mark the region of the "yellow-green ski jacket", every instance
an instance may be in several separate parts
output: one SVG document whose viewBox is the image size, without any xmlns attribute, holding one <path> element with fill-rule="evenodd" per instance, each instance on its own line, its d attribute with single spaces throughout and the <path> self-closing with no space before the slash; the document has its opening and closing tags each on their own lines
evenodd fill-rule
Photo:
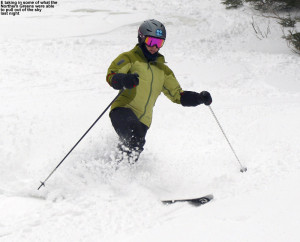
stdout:
<svg viewBox="0 0 300 242">
<path fill-rule="evenodd" d="M 121 54 L 113 61 L 108 69 L 106 80 L 111 86 L 111 80 L 114 73 L 137 73 L 139 76 L 139 85 L 131 89 L 126 89 L 112 105 L 111 110 L 117 107 L 124 107 L 129 108 L 133 111 L 140 121 L 149 127 L 151 126 L 153 108 L 158 97 L 163 92 L 172 102 L 180 104 L 180 100 L 182 89 L 179 84 L 172 71 L 165 63 L 164 55 L 159 54 L 155 62 L 148 62 L 143 53 L 140 47 L 137 44 L 132 50 Z"/>
</svg>

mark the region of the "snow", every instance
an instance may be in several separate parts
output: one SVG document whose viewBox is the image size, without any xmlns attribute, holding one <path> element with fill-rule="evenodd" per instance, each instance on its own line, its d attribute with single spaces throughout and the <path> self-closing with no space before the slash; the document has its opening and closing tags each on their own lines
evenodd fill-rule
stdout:
<svg viewBox="0 0 300 242">
<path fill-rule="evenodd" d="M 171 1 L 161 0 L 156 2 L 127 0 L 117 1 L 59 1 L 54 9 L 44 10 L 40 13 L 25 13 L 18 16 L 0 16 L 0 101 L 1 105 L 0 122 L 0 241 L 227 241 L 300 241 L 300 193 L 298 187 L 300 180 L 300 114 L 300 58 L 289 49 L 281 36 L 281 29 L 274 20 L 254 19 L 263 31 L 270 24 L 271 34 L 259 41 L 251 25 L 253 12 L 247 7 L 237 10 L 227 10 L 218 0 L 188 1 L 179 0 Z M 206 90 L 212 93 L 213 102 L 211 106 L 241 161 L 249 170 L 245 173 L 240 173 L 238 164 L 208 108 L 203 105 L 196 108 L 186 108 L 172 103 L 162 95 L 158 100 L 154 110 L 153 123 L 148 133 L 145 149 L 138 164 L 134 167 L 122 166 L 117 172 L 108 161 L 118 140 L 107 114 L 102 118 L 47 182 L 46 186 L 37 191 L 40 182 L 49 174 L 117 94 L 104 80 L 108 66 L 117 55 L 132 48 L 136 43 L 137 29 L 142 20 L 155 18 L 165 23 L 167 30 L 167 41 L 161 51 L 184 89 L 198 91 Z M 214 193 L 215 200 L 205 205 L 197 208 L 185 204 L 161 205 L 160 199 L 194 197 Z"/>
</svg>

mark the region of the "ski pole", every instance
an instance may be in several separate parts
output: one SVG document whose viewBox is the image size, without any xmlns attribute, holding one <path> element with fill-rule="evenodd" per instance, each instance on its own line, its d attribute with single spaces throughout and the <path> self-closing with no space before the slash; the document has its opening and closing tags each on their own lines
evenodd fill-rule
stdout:
<svg viewBox="0 0 300 242">
<path fill-rule="evenodd" d="M 230 147 L 238 162 L 240 166 L 240 172 L 245 172 L 247 171 L 247 167 L 243 166 L 238 157 L 236 153 L 228 139 L 222 127 L 210 105 L 208 105 L 209 108 L 213 116 L 222 132 L 226 140 Z"/>
<path fill-rule="evenodd" d="M 95 121 L 89 128 L 82 136 L 77 142 L 65 156 L 59 163 L 55 168 L 48 176 L 43 182 L 41 180 L 41 184 L 38 188 L 38 191 L 43 185 L 44 187 L 46 182 L 58 168 L 69 155 L 81 141 L 92 128 L 99 120 L 109 108 L 116 99 L 121 95 L 124 90 L 123 88 L 118 94 L 105 109 Z"/>
</svg>

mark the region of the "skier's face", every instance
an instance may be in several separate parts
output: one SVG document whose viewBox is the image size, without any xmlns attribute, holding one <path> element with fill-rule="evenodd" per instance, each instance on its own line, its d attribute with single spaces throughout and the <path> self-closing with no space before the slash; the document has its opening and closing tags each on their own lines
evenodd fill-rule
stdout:
<svg viewBox="0 0 300 242">
<path fill-rule="evenodd" d="M 158 52 L 159 49 L 158 49 L 156 45 L 152 46 L 150 46 L 146 45 L 147 50 L 152 54 L 156 54 L 154 53 Z"/>
</svg>

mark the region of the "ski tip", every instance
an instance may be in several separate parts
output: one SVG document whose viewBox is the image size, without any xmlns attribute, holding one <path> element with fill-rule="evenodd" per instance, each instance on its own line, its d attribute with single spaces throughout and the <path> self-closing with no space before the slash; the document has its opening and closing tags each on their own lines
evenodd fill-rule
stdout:
<svg viewBox="0 0 300 242">
<path fill-rule="evenodd" d="M 211 201 L 211 200 L 215 197 L 211 194 L 204 196 L 200 198 L 192 199 L 188 201 L 191 205 L 196 206 L 197 206 L 197 207 L 205 204 Z"/>
<path fill-rule="evenodd" d="M 169 200 L 162 200 L 161 202 L 164 204 L 172 204 L 178 202 L 187 202 L 191 204 L 191 205 L 198 206 L 202 205 L 209 202 L 214 198 L 213 194 L 208 194 L 208 195 L 200 197 L 194 198 L 181 199 Z"/>
<path fill-rule="evenodd" d="M 240 169 L 240 173 L 241 171 L 242 173 L 247 171 L 247 167 L 243 167 Z"/>
</svg>

